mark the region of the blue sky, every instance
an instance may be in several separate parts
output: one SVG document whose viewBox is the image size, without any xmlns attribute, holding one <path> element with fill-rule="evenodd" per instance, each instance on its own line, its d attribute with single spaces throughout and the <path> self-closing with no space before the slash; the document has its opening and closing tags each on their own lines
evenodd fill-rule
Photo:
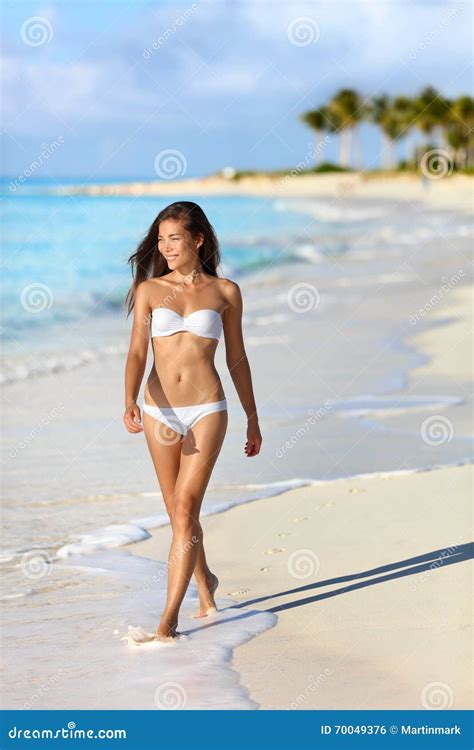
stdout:
<svg viewBox="0 0 474 750">
<path fill-rule="evenodd" d="M 2 173 L 11 176 L 23 173 L 43 149 L 54 141 L 61 143 L 36 172 L 36 176 L 79 177 L 87 182 L 112 178 L 156 178 L 156 156 L 170 149 L 183 155 L 183 176 L 206 175 L 228 165 L 243 169 L 292 167 L 306 157 L 313 135 L 297 118 L 304 111 L 322 104 L 340 87 L 356 88 L 363 94 L 414 94 L 430 83 L 448 97 L 470 92 L 472 84 L 470 29 L 472 3 L 453 0 L 436 2 L 365 0 L 302 3 L 233 0 L 179 3 L 109 0 L 40 3 L 16 1 L 3 3 L 3 94 Z M 379 141 L 376 129 L 364 125 L 362 139 L 365 166 L 378 166 Z M 327 148 L 326 158 L 337 160 L 337 143 L 334 139 Z"/>
</svg>

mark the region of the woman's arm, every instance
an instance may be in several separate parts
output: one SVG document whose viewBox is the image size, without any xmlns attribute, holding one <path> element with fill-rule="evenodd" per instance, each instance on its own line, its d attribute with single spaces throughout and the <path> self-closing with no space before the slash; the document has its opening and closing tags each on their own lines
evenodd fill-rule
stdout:
<svg viewBox="0 0 474 750">
<path fill-rule="evenodd" d="M 150 318 L 151 313 L 148 292 L 148 282 L 145 281 L 138 285 L 135 296 L 134 313 L 130 344 L 125 369 L 125 412 L 123 420 L 128 431 L 135 433 L 142 431 L 140 409 L 136 403 L 146 365 L 149 340 Z"/>
<path fill-rule="evenodd" d="M 228 281 L 227 298 L 229 305 L 224 312 L 224 329 L 227 365 L 243 408 L 247 416 L 248 425 L 247 430 L 247 442 L 244 449 L 248 457 L 259 454 L 262 441 L 253 391 L 251 372 L 243 341 L 242 326 L 242 318 L 243 304 L 240 289 L 236 283 Z"/>
</svg>

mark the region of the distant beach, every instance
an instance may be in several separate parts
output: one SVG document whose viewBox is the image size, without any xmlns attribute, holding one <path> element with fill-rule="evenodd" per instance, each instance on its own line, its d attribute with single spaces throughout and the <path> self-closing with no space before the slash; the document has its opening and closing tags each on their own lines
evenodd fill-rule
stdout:
<svg viewBox="0 0 474 750">
<path fill-rule="evenodd" d="M 57 194 L 100 196 L 126 196 L 209 195 L 248 195 L 274 197 L 318 197 L 344 200 L 351 199 L 384 199 L 406 201 L 418 201 L 434 207 L 447 208 L 472 213 L 474 190 L 474 178 L 460 173 L 440 179 L 425 179 L 415 174 L 372 172 L 338 172 L 312 175 L 300 174 L 296 173 L 278 177 L 268 175 L 244 176 L 237 180 L 218 175 L 211 175 L 206 177 L 175 180 L 168 182 L 164 180 L 127 182 L 119 182 L 84 185 L 71 185 L 57 189 Z"/>
</svg>

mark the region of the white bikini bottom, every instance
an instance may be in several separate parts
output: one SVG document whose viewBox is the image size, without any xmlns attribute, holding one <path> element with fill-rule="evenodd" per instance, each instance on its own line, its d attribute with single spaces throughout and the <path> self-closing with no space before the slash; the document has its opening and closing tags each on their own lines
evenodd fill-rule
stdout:
<svg viewBox="0 0 474 750">
<path fill-rule="evenodd" d="M 171 429 L 185 436 L 188 430 L 192 428 L 199 420 L 211 413 L 223 410 L 227 410 L 227 403 L 225 398 L 219 401 L 189 406 L 171 407 L 159 407 L 147 404 L 143 400 L 142 407 L 143 411 L 158 420 Z"/>
</svg>

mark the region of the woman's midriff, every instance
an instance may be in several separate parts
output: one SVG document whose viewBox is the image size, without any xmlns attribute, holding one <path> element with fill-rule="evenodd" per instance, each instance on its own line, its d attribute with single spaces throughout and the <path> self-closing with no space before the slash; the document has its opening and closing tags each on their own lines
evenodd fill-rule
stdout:
<svg viewBox="0 0 474 750">
<path fill-rule="evenodd" d="M 169 406 L 188 406 L 223 400 L 225 396 L 219 376 L 214 364 L 214 357 L 218 342 L 213 339 L 208 339 L 186 332 L 180 332 L 168 337 L 153 337 L 154 364 L 150 371 L 144 391 L 146 403 L 160 407 Z"/>
</svg>

